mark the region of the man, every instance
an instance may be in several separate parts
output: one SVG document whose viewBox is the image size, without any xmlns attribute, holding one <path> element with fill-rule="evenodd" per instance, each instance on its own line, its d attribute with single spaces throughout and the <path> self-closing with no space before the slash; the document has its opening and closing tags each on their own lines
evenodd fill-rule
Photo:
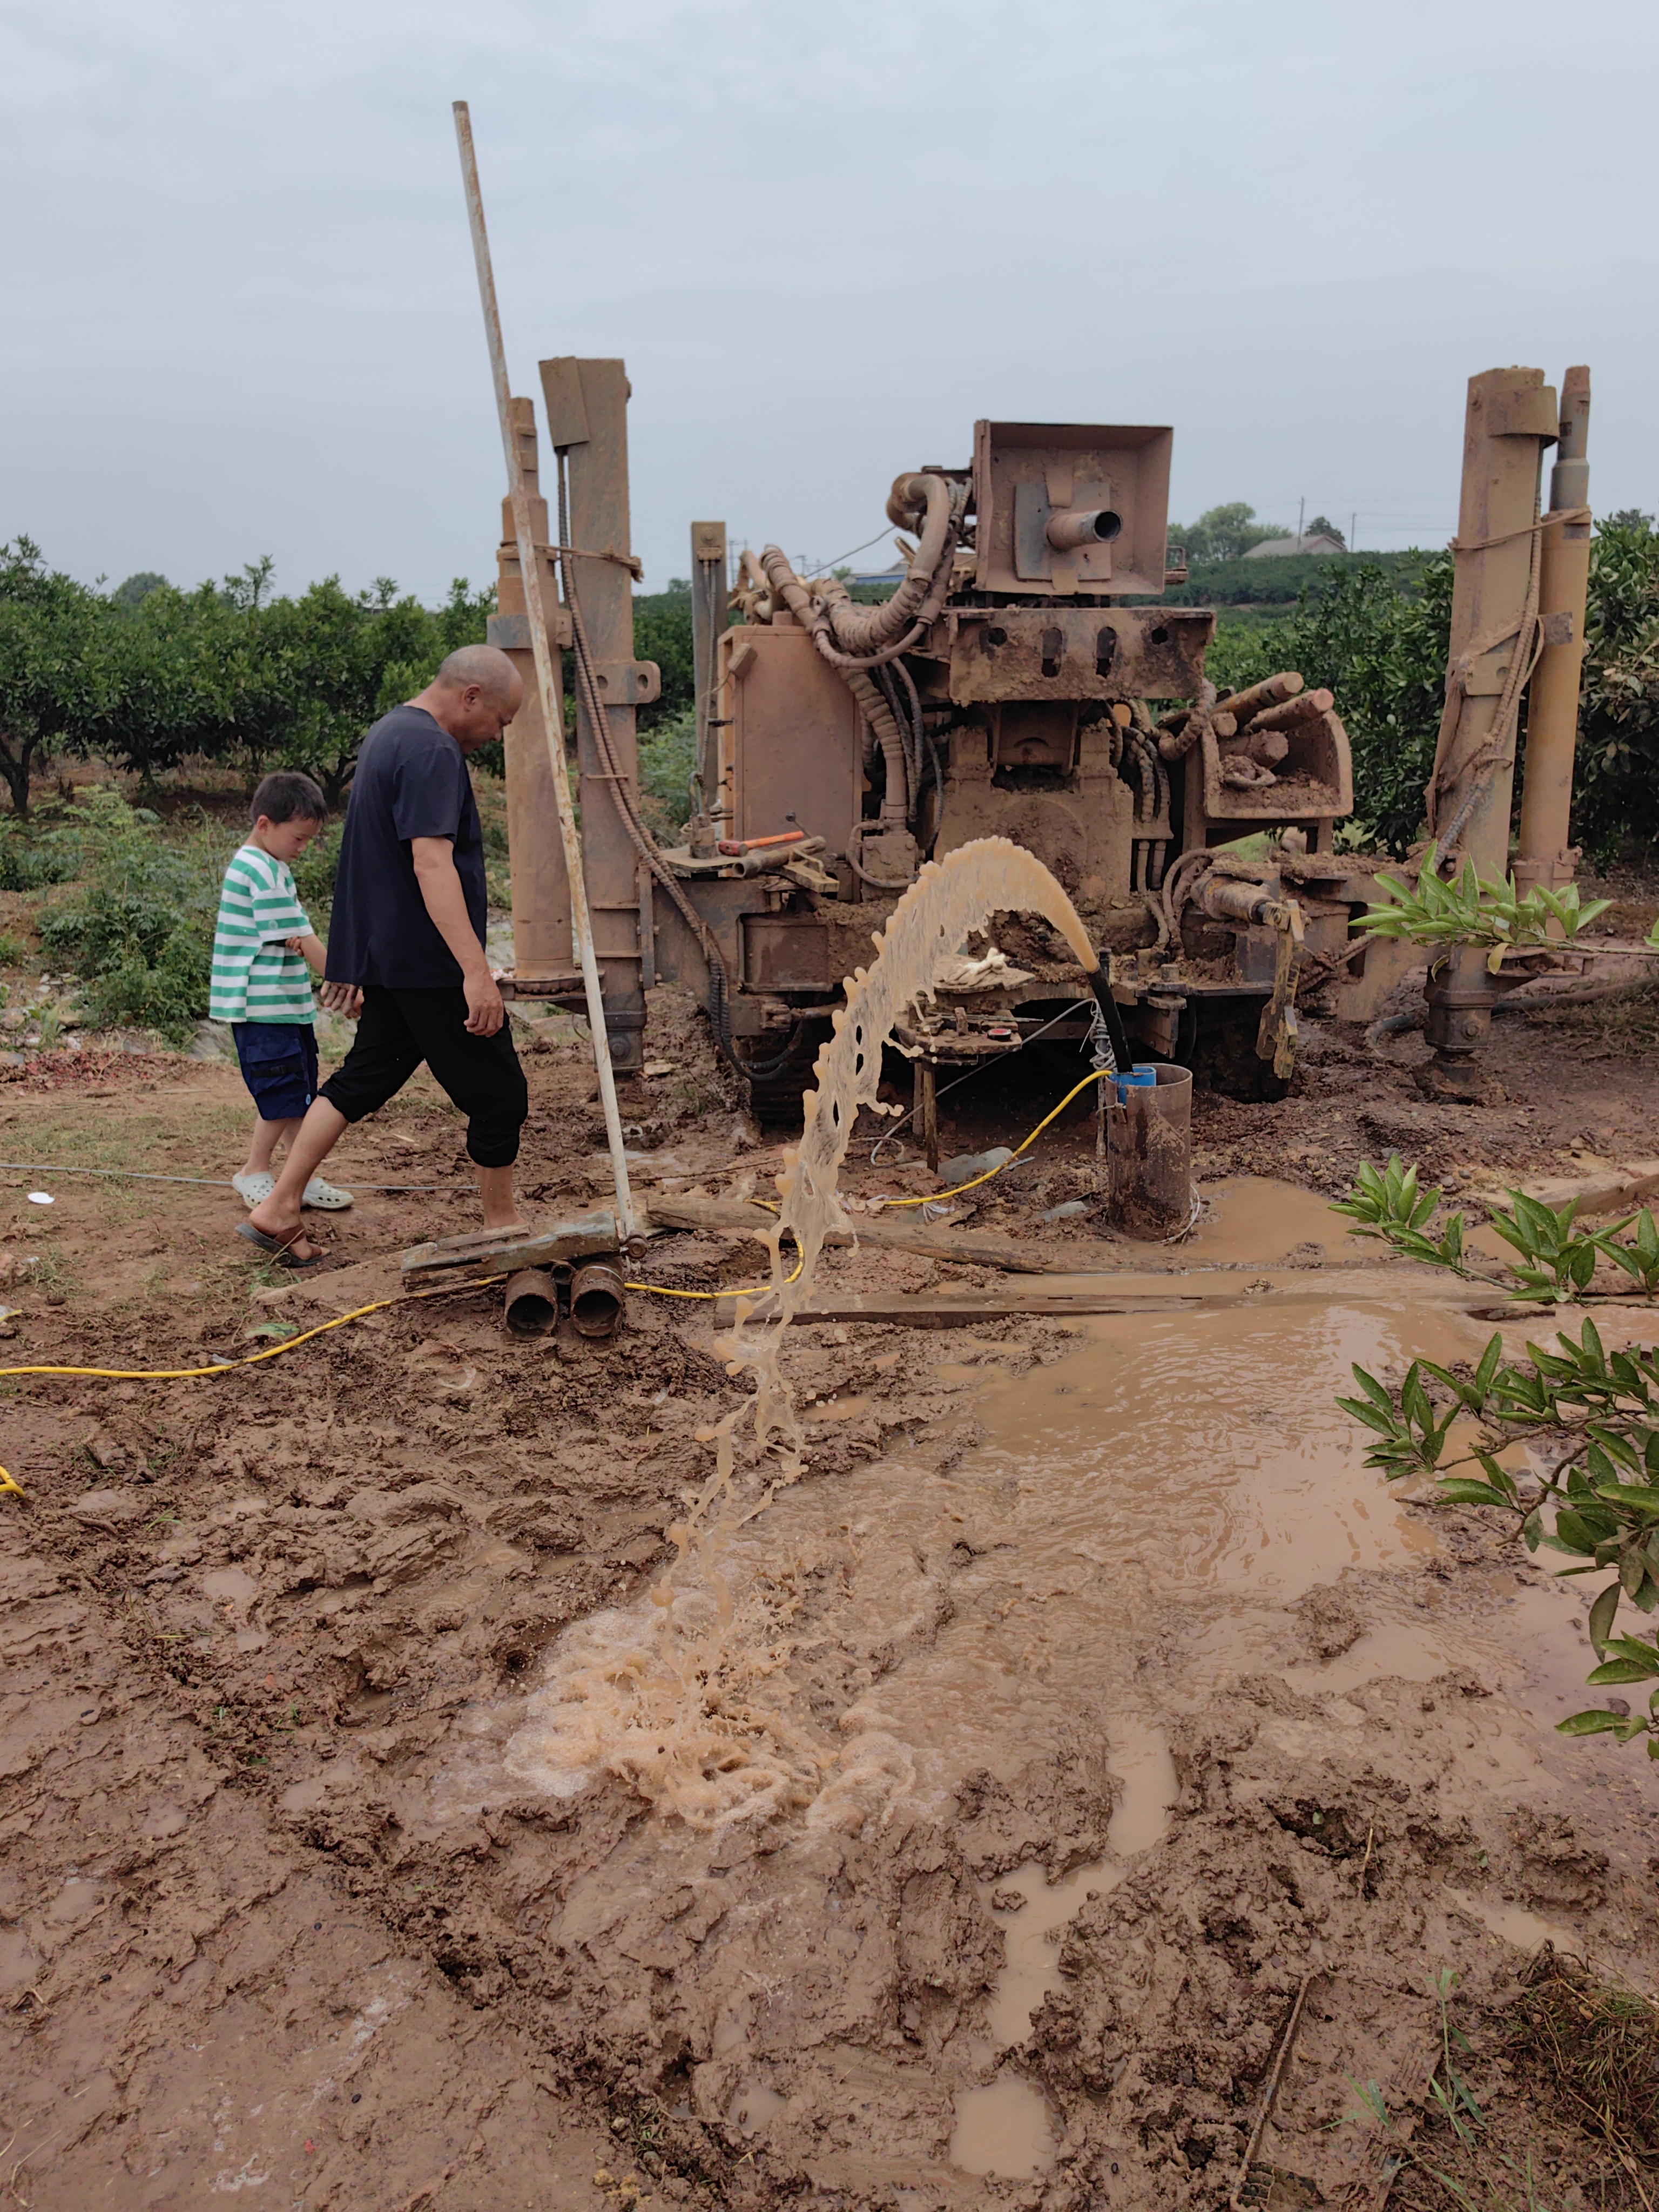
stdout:
<svg viewBox="0 0 1659 2212">
<path fill-rule="evenodd" d="M 453 652 L 420 696 L 386 714 L 367 734 L 358 757 L 343 833 L 327 947 L 326 978 L 362 994 L 356 1039 L 343 1064 L 322 1086 L 295 1134 L 276 1185 L 238 1230 L 289 1267 L 313 1267 L 327 1255 L 301 1229 L 301 1193 L 348 1127 L 385 1105 L 422 1062 L 468 1119 L 467 1150 L 477 1166 L 485 1227 L 517 1226 L 513 1173 L 528 1093 L 484 951 L 487 902 L 481 825 L 465 757 L 499 738 L 522 703 L 522 684 L 506 653 L 484 645 Z"/>
</svg>

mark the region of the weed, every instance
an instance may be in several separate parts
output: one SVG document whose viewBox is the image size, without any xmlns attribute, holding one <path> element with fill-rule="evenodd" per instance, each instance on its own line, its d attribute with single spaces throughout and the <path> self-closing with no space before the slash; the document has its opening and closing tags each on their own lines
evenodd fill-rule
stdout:
<svg viewBox="0 0 1659 2212">
<path fill-rule="evenodd" d="M 1540 885 L 1521 895 L 1512 877 L 1499 886 L 1478 877 L 1473 860 L 1467 860 L 1456 879 L 1448 883 L 1438 875 L 1438 848 L 1431 842 L 1422 858 L 1415 888 L 1401 878 L 1381 876 L 1376 879 L 1387 899 L 1365 909 L 1358 926 L 1371 936 L 1400 939 L 1431 945 L 1479 945 L 1489 947 L 1489 965 L 1496 971 L 1505 946 L 1547 943 L 1553 930 L 1568 941 L 1609 908 L 1610 901 L 1598 898 L 1581 906 L 1577 885 L 1570 884 L 1555 891 Z"/>
<path fill-rule="evenodd" d="M 13 931 L 0 932 L 0 966 L 13 967 L 21 964 L 27 956 L 27 948 L 23 939 Z"/>
<path fill-rule="evenodd" d="M 39 928 L 48 957 L 73 965 L 82 981 L 94 1020 L 100 1026 L 126 1024 L 155 1030 L 169 1043 L 181 1044 L 206 1011 L 212 941 L 222 855 L 221 836 L 205 822 L 181 844 L 157 836 L 157 817 L 148 810 L 133 808 L 112 789 L 94 790 L 76 810 L 86 881 L 76 895 L 43 915 Z"/>
<path fill-rule="evenodd" d="M 62 882 L 75 873 L 79 859 L 74 833 L 61 829 L 32 837 L 15 818 L 0 824 L 0 890 L 29 891 Z"/>
<path fill-rule="evenodd" d="M 1648 2155 L 1659 2152 L 1659 2009 L 1629 1990 L 1597 1985 L 1582 1965 L 1544 1949 L 1507 2019 L 1511 2048 L 1531 2069 L 1546 2075 L 1583 2125 L 1618 2148 Z"/>
</svg>

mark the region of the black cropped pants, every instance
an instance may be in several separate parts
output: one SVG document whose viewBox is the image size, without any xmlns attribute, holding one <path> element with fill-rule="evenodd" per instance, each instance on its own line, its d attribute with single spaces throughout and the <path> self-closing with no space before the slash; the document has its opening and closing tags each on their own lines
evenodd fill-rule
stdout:
<svg viewBox="0 0 1659 2212">
<path fill-rule="evenodd" d="M 516 1159 L 528 1107 L 526 1083 L 512 1040 L 510 1021 L 488 1039 L 467 1032 L 465 994 L 459 985 L 441 988 L 394 988 L 367 985 L 355 1042 L 342 1065 L 321 1086 L 318 1096 L 327 1099 L 351 1123 L 378 1111 L 402 1088 L 422 1061 L 457 1108 L 468 1117 L 467 1151 L 473 1161 L 484 1169 L 510 1166 Z"/>
</svg>

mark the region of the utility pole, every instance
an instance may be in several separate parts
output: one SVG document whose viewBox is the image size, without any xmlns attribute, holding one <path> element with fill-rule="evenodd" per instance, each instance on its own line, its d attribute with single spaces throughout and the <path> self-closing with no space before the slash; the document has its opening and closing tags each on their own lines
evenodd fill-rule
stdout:
<svg viewBox="0 0 1659 2212">
<path fill-rule="evenodd" d="M 1299 499 L 1297 534 L 1297 550 L 1299 553 L 1302 549 L 1302 542 L 1304 533 L 1305 506 L 1305 495 Z"/>
<path fill-rule="evenodd" d="M 1357 551 L 1357 511 L 1351 513 L 1351 526 L 1348 541 L 1348 550 L 1352 554 Z"/>
</svg>

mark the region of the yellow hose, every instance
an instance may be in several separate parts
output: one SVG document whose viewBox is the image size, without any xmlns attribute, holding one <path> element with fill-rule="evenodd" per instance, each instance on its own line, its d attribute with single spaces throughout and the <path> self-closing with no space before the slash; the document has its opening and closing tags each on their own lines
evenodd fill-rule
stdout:
<svg viewBox="0 0 1659 2212">
<path fill-rule="evenodd" d="M 1113 1073 L 1109 1069 L 1094 1070 L 1072 1089 L 1016 1148 L 1010 1158 L 959 1186 L 926 1196 L 885 1200 L 884 1208 L 927 1205 L 969 1191 L 1004 1171 L 1018 1159 L 1075 1097 L 1094 1083 Z"/>
<path fill-rule="evenodd" d="M 118 1380 L 169 1380 L 201 1379 L 222 1375 L 274 1358 L 329 1331 L 374 1312 L 459 1291 L 488 1286 L 498 1278 L 491 1276 L 371 1302 L 254 1354 L 215 1364 L 184 1370 L 124 1370 L 66 1365 L 0 1366 L 0 1377 L 36 1376 L 70 1376 Z M 887 1200 L 889 1207 L 922 1206 L 966 1192 L 993 1178 L 1018 1158 L 1077 1096 L 1111 1071 L 1097 1069 L 1075 1085 L 1027 1136 L 1008 1160 L 955 1188 L 927 1196 Z M 763 1295 L 772 1287 L 770 1283 L 716 1291 L 685 1290 L 631 1281 L 624 1288 L 646 1294 L 691 1300 Z M 9 1489 L 21 1493 L 21 1487 L 0 1468 L 0 1495 Z M 803 1260 L 787 1280 L 793 1284 L 802 1273 Z M 757 1201 L 775 1212 L 771 1201 Z"/>
<path fill-rule="evenodd" d="M 372 1302 L 253 1354 L 222 1363 L 185 1370 L 119 1370 L 66 1365 L 33 1365 L 0 1367 L 0 1376 L 54 1376 L 128 1380 L 168 1380 L 204 1378 L 224 1374 L 277 1357 L 319 1335 L 375 1311 L 463 1290 L 486 1286 L 497 1278 L 482 1278 L 462 1283 L 446 1284 L 434 1289 Z"/>
</svg>

